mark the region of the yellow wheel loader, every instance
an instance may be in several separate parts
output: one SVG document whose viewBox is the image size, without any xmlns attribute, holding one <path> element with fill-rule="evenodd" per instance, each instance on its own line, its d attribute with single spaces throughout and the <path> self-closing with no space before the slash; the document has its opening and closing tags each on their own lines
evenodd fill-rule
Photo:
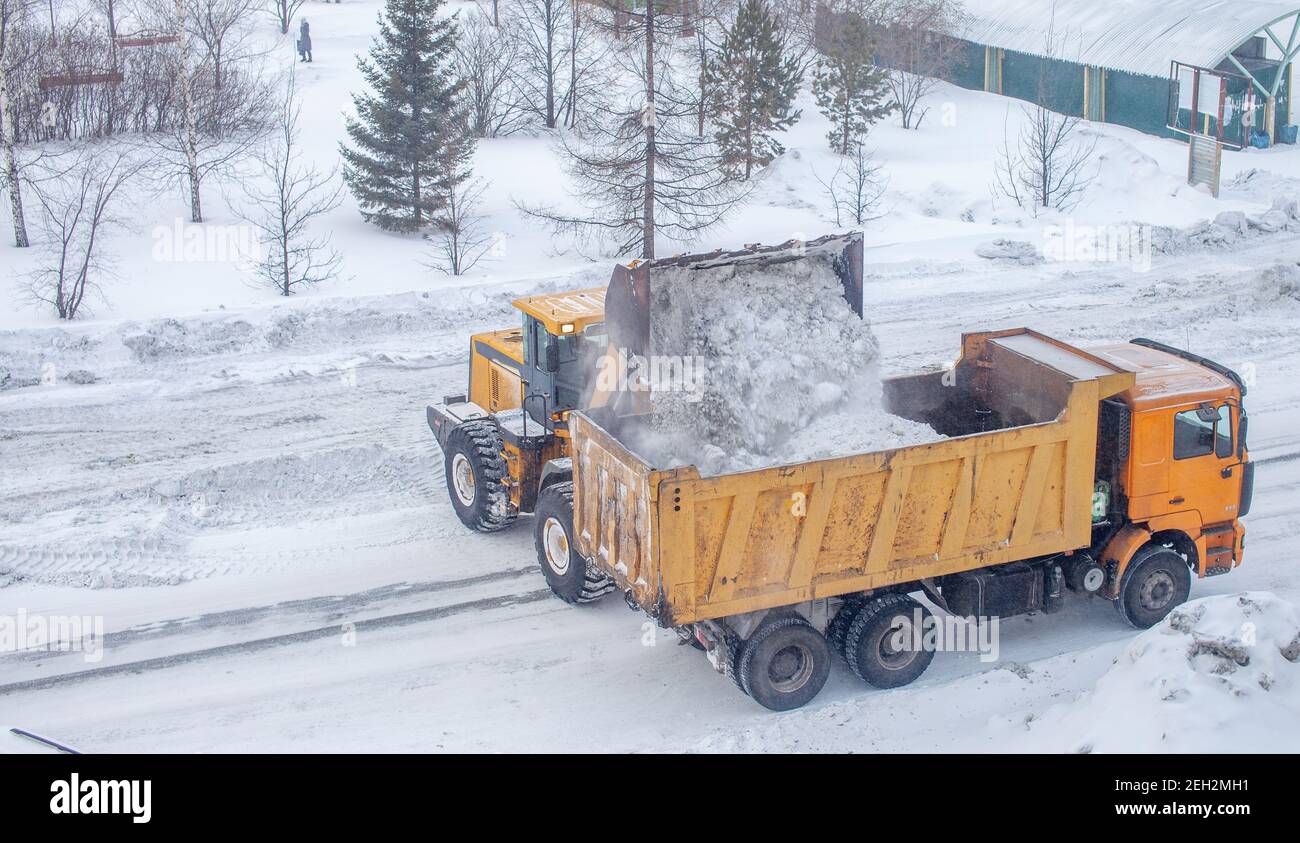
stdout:
<svg viewBox="0 0 1300 843">
<path fill-rule="evenodd" d="M 650 319 L 649 284 L 655 268 L 687 266 L 713 268 L 740 261 L 783 263 L 811 255 L 833 261 L 844 284 L 844 296 L 861 317 L 862 242 L 860 232 L 808 242 L 709 253 L 615 266 L 609 287 L 524 297 L 512 302 L 521 315 L 521 325 L 471 337 L 468 390 L 426 408 L 427 421 L 444 453 L 445 479 L 451 503 L 459 519 L 472 530 L 490 532 L 509 527 L 522 512 L 536 514 L 536 543 L 542 570 L 557 595 L 570 602 L 587 602 L 613 590 L 613 581 L 594 564 L 579 558 L 571 540 L 572 480 L 570 414 L 580 408 L 613 415 L 645 410 L 647 392 L 629 384 L 626 370 L 647 347 Z M 602 365 L 613 375 L 600 378 Z"/>
</svg>

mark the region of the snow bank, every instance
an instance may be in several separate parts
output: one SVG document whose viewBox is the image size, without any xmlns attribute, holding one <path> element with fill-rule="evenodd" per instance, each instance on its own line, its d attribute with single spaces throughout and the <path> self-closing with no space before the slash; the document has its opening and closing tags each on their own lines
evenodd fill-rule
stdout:
<svg viewBox="0 0 1300 843">
<path fill-rule="evenodd" d="M 1185 752 L 1300 751 L 1300 734 L 1294 727 L 1300 720 L 1300 608 L 1266 591 L 1198 599 L 1174 610 L 1162 623 L 1138 636 L 1094 687 L 1071 703 L 1054 706 L 1013 733 L 1009 750 L 1086 752 Z"/>
<path fill-rule="evenodd" d="M 733 265 L 707 270 L 669 269 L 657 271 L 652 284 L 651 354 L 691 359 L 701 376 L 693 384 L 659 384 L 655 390 L 653 430 L 642 434 L 636 447 L 658 466 L 692 464 L 711 474 L 904 446 L 940 438 L 930 427 L 890 415 L 881 408 L 877 369 L 878 345 L 868 323 L 854 313 L 843 296 L 843 285 L 828 261 L 812 258 L 773 266 Z"/>
<path fill-rule="evenodd" d="M 1293 263 L 1279 263 L 1259 271 L 1254 278 L 1254 291 L 1256 300 L 1261 304 L 1270 305 L 1288 302 L 1300 302 L 1300 265 Z"/>
</svg>

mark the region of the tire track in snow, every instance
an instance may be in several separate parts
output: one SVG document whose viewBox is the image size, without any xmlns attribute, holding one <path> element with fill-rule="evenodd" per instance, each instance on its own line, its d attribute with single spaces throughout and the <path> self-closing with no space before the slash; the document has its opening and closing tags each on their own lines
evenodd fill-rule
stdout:
<svg viewBox="0 0 1300 843">
<path fill-rule="evenodd" d="M 211 647 L 193 651 L 21 681 L 0 686 L 0 696 L 47 689 L 117 675 L 165 669 L 222 657 L 253 654 L 264 650 L 306 643 L 340 635 L 342 629 L 336 624 L 296 632 Z M 490 597 L 439 607 L 350 622 L 358 632 L 398 627 L 434 621 L 468 612 L 480 612 L 539 602 L 553 597 L 550 588 L 516 594 Z"/>
</svg>

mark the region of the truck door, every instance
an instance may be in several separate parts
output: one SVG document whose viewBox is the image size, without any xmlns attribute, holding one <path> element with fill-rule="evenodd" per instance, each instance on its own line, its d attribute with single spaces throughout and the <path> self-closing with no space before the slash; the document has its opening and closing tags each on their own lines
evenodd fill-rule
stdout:
<svg viewBox="0 0 1300 843">
<path fill-rule="evenodd" d="M 1241 491 L 1242 467 L 1234 446 L 1237 423 L 1235 408 L 1229 403 L 1191 405 L 1175 411 L 1172 418 L 1173 430 L 1173 459 L 1170 465 L 1169 501 L 1168 512 L 1199 511 L 1204 527 L 1233 521 L 1237 517 Z"/>
</svg>

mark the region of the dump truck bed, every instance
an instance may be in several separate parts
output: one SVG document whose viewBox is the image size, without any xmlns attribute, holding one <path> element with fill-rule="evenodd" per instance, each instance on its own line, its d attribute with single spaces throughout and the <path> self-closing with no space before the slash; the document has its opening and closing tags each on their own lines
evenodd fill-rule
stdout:
<svg viewBox="0 0 1300 843">
<path fill-rule="evenodd" d="M 892 379 L 883 384 L 887 410 L 928 423 L 950 438 L 928 444 L 706 477 L 693 467 L 658 469 L 627 446 L 618 434 L 637 420 L 575 413 L 571 418 L 575 481 L 574 535 L 579 551 L 609 574 L 645 611 L 672 626 L 924 579 L 1088 546 L 1100 401 L 1132 386 L 1134 374 L 1078 349 L 1025 329 L 964 335 L 962 356 L 955 369 Z"/>
</svg>

